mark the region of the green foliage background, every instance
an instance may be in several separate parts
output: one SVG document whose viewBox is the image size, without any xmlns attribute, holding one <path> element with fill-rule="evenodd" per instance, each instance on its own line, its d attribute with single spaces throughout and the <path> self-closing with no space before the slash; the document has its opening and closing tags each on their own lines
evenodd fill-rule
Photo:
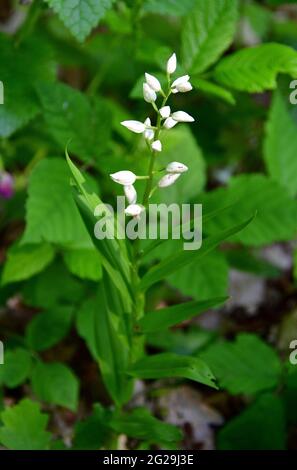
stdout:
<svg viewBox="0 0 297 470">
<path fill-rule="evenodd" d="M 5 345 L 5 364 L 0 365 L 1 406 L 0 443 L 4 448 L 13 449 L 83 449 L 116 448 L 119 434 L 127 435 L 127 448 L 192 448 L 184 429 L 167 422 L 161 409 L 147 406 L 185 380 L 224 416 L 224 422 L 215 432 L 216 449 L 295 449 L 297 368 L 289 364 L 290 340 L 297 339 L 297 254 L 296 247 L 297 217 L 297 107 L 288 100 L 294 89 L 290 84 L 297 76 L 297 1 L 210 0 L 35 0 L 22 7 L 17 1 L 5 0 L 0 16 L 0 79 L 4 85 L 4 104 L 0 106 L 0 155 L 2 168 L 15 176 L 15 195 L 9 200 L 0 200 L 1 248 L 0 338 Z M 147 334 L 147 355 L 135 362 L 127 377 L 127 338 L 118 334 L 119 322 L 127 327 L 127 317 L 115 318 L 111 299 L 117 298 L 104 274 L 106 266 L 88 233 L 74 199 L 64 152 L 67 144 L 73 162 L 82 171 L 88 185 L 103 201 L 112 203 L 118 191 L 108 174 L 125 168 L 144 175 L 148 166 L 144 143 L 120 126 L 121 119 L 143 119 L 147 114 L 147 104 L 143 102 L 141 84 L 145 70 L 164 80 L 164 65 L 174 50 L 178 57 L 177 76 L 190 73 L 194 91 L 176 96 L 176 105 L 195 117 L 194 126 L 181 125 L 168 133 L 159 163 L 182 160 L 191 170 L 173 186 L 156 196 L 160 202 L 203 203 L 204 231 L 210 238 L 213 251 L 191 254 L 193 262 L 175 257 L 180 242 L 172 240 L 146 256 L 141 286 L 149 288 L 145 315 L 138 326 Z M 215 310 L 224 318 L 212 332 L 196 321 L 199 314 L 219 307 L 229 295 L 230 272 L 234 270 L 255 275 L 277 290 L 279 299 L 271 298 L 269 288 L 253 319 L 236 311 Z M 293 265 L 284 271 L 263 259 L 263 247 L 278 245 L 288 250 Z M 130 401 L 120 412 L 118 408 L 131 397 L 132 377 L 158 381 L 148 383 L 147 402 L 141 407 Z M 60 415 L 71 430 L 67 439 L 57 424 Z M 216 378 L 219 391 L 205 387 L 213 383 L 207 364 Z M 218 231 L 231 237 L 222 245 L 223 236 L 215 242 Z M 159 305 L 166 308 L 162 317 L 153 312 Z M 246 228 L 241 223 L 258 213 Z M 72 169 L 77 182 L 81 176 Z M 181 270 L 174 268 L 180 259 Z"/>
</svg>

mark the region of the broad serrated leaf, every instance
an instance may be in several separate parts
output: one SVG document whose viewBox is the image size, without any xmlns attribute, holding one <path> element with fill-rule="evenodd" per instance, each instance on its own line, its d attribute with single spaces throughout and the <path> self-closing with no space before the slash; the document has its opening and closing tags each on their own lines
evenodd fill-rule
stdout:
<svg viewBox="0 0 297 470">
<path fill-rule="evenodd" d="M 88 417 L 82 421 L 78 421 L 75 426 L 75 433 L 73 441 L 73 450 L 98 450 L 106 440 L 107 443 L 110 436 L 111 430 L 109 426 L 110 423 L 111 413 L 109 410 L 105 409 L 99 404 L 95 404 L 94 407 L 93 413 Z"/>
<path fill-rule="evenodd" d="M 235 32 L 237 18 L 238 0 L 196 0 L 194 10 L 190 11 L 188 16 L 185 22 L 182 34 L 182 54 L 185 67 L 193 73 L 198 73 L 202 72 L 215 62 L 231 43 Z"/>
<path fill-rule="evenodd" d="M 16 48 L 12 40 L 6 36 L 0 34 L 0 47 L 1 51 L 0 70 L 0 79 L 3 83 L 4 91 L 4 103 L 0 105 L 0 137 L 6 138 L 25 125 L 39 113 L 40 107 L 37 96 L 34 89 L 34 84 L 41 80 L 44 81 L 50 81 L 54 79 L 54 72 L 55 68 L 53 63 L 51 50 L 45 42 L 39 37 L 32 36 Z"/>
<path fill-rule="evenodd" d="M 34 393 L 38 399 L 47 403 L 62 406 L 73 411 L 77 409 L 78 402 L 79 382 L 77 378 L 72 371 L 72 370 L 62 363 L 48 363 L 38 362 L 33 369 L 31 380 L 32 380 L 32 388 Z"/>
<path fill-rule="evenodd" d="M 219 433 L 218 444 L 219 450 L 284 450 L 286 447 L 286 437 L 284 408 L 280 397 L 271 394 L 266 394 L 261 396 L 251 405 L 240 414 L 227 423 L 223 429 Z"/>
<path fill-rule="evenodd" d="M 13 350 L 9 350 L 5 352 L 5 362 L 0 367 L 0 384 L 3 384 L 9 388 L 14 388 L 20 385 L 26 381 L 29 376 L 31 368 L 32 363 L 31 358 L 31 354 L 26 350 L 22 348 L 17 348 Z"/>
<path fill-rule="evenodd" d="M 61 83 L 46 84 L 39 84 L 37 88 L 43 110 L 43 115 L 47 126 L 47 130 L 57 142 L 63 151 L 68 144 L 70 150 L 84 160 L 90 161 L 98 158 L 107 151 L 110 137 L 112 117 L 108 105 L 102 100 L 97 97 L 90 99 L 79 91 L 71 87 Z"/>
<path fill-rule="evenodd" d="M 129 414 L 118 415 L 112 418 L 110 425 L 117 433 L 126 435 L 133 438 L 139 439 L 158 444 L 161 442 L 176 442 L 181 440 L 182 434 L 178 428 L 170 424 L 163 422 L 151 415 L 149 411 L 145 408 L 136 408 Z"/>
<path fill-rule="evenodd" d="M 238 241 L 249 246 L 259 246 L 278 241 L 290 240 L 294 237 L 296 230 L 297 204 L 289 195 L 286 190 L 264 175 L 258 174 L 251 174 L 237 176 L 231 179 L 227 188 L 223 188 L 207 193 L 199 198 L 199 202 L 202 204 L 205 211 L 209 211 L 230 205 L 230 209 L 222 213 L 218 213 L 217 217 L 208 221 L 207 226 L 207 233 L 214 234 L 223 229 L 257 211 L 257 216 L 253 222 L 243 231 L 233 236 L 231 240 Z"/>
<path fill-rule="evenodd" d="M 143 7 L 144 11 L 158 14 L 174 16 L 181 16 L 185 15 L 194 7 L 196 0 L 182 0 L 184 1 L 176 0 L 145 0 Z"/>
<path fill-rule="evenodd" d="M 35 167 L 31 175 L 29 184 L 26 220 L 27 223 L 21 244 L 39 243 L 44 241 L 63 244 L 74 242 L 80 242 L 83 244 L 89 244 L 92 248 L 92 242 L 84 226 L 74 202 L 69 184 L 69 172 L 66 164 L 62 159 L 44 159 Z"/>
<path fill-rule="evenodd" d="M 63 255 L 64 261 L 71 273 L 83 279 L 88 279 L 93 281 L 97 281 L 101 279 L 102 275 L 101 257 L 98 251 L 94 249 L 72 249 L 64 251 Z"/>
<path fill-rule="evenodd" d="M 8 257 L 3 270 L 2 277 L 2 284 L 20 281 L 27 279 L 38 273 L 51 263 L 55 255 L 55 250 L 50 244 L 41 244 L 39 245 L 30 245 L 14 247 L 8 251 Z"/>
<path fill-rule="evenodd" d="M 220 386 L 226 389 L 232 394 L 237 394 L 241 393 L 250 394 L 255 394 L 262 391 L 272 389 L 276 387 L 280 378 L 281 372 L 281 363 L 275 351 L 255 335 L 242 333 L 238 335 L 235 342 L 227 342 L 215 343 L 209 347 L 206 351 L 201 353 L 201 357 L 209 364 L 217 378 Z"/>
<path fill-rule="evenodd" d="M 221 296 L 226 295 L 228 288 L 228 264 L 224 254 L 218 250 L 215 250 L 207 255 L 198 262 L 185 267 L 168 276 L 167 280 L 169 284 L 180 291 L 183 295 L 190 296 L 198 300 L 215 296 Z"/>
<path fill-rule="evenodd" d="M 228 297 L 220 297 L 222 298 L 211 299 L 198 302 L 188 302 L 176 305 L 166 308 L 147 313 L 139 322 L 142 332 L 146 333 L 149 332 L 158 331 L 168 328 L 191 318 L 209 309 L 219 305 L 226 301 Z"/>
<path fill-rule="evenodd" d="M 70 307 L 60 307 L 53 307 L 52 310 L 42 313 L 38 313 L 31 321 L 28 325 L 26 331 L 26 339 L 30 348 L 37 351 L 41 351 L 50 348 L 62 339 L 69 331 L 73 314 L 73 309 Z"/>
<path fill-rule="evenodd" d="M 127 372 L 134 377 L 146 379 L 170 378 L 175 377 L 186 378 L 194 381 L 199 382 L 214 388 L 217 388 L 214 382 L 215 378 L 208 366 L 204 361 L 198 358 L 187 356 L 178 355 L 173 353 L 162 353 L 144 357 L 134 364 L 132 368 Z"/>
<path fill-rule="evenodd" d="M 278 74 L 287 74 L 293 77 L 297 77 L 297 51 L 283 44 L 271 43 L 268 43 L 257 46 L 243 49 L 223 59 L 216 67 L 214 73 L 214 78 L 224 85 L 242 91 L 257 93 L 266 90 L 275 89 L 277 85 L 277 78 Z"/>
<path fill-rule="evenodd" d="M 114 0 L 45 0 L 53 9 L 58 15 L 65 25 L 78 40 L 82 42 L 87 37 L 94 27 L 99 23 L 100 19 L 104 17 L 105 13 L 112 5 Z"/>
<path fill-rule="evenodd" d="M 275 92 L 266 128 L 266 137 L 264 143 L 264 155 L 268 171 L 272 178 L 280 184 L 285 187 L 288 192 L 294 197 L 297 192 L 297 142 L 296 138 L 297 132 L 297 126 L 290 114 L 284 101 L 280 93 Z"/>
<path fill-rule="evenodd" d="M 85 294 L 85 285 L 71 275 L 62 262 L 56 261 L 37 276 L 27 281 L 24 286 L 22 292 L 25 302 L 29 305 L 40 308 L 48 309 L 52 309 L 59 305 L 67 304 L 74 305 L 83 299 Z"/>
<path fill-rule="evenodd" d="M 0 442 L 7 448 L 13 450 L 44 450 L 48 448 L 51 437 L 50 433 L 46 432 L 46 428 L 48 420 L 48 416 L 40 412 L 40 406 L 36 403 L 28 399 L 24 399 L 16 405 L 5 409 L 1 414 L 1 418 L 3 425 L 0 429 Z"/>
</svg>

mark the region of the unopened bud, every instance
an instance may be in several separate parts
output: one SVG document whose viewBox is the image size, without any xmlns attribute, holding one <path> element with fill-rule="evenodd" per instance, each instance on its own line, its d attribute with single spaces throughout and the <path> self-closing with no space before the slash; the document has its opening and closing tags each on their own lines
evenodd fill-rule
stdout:
<svg viewBox="0 0 297 470">
<path fill-rule="evenodd" d="M 122 170 L 124 171 L 119 171 L 113 174 L 110 174 L 111 179 L 115 182 L 122 185 L 127 186 L 133 185 L 136 179 L 136 175 L 132 172 L 127 170 Z"/>
<path fill-rule="evenodd" d="M 185 165 L 179 162 L 172 162 L 167 165 L 166 170 L 169 173 L 176 174 L 180 174 L 185 172 L 188 171 L 188 167 Z"/>
<path fill-rule="evenodd" d="M 164 126 L 166 129 L 170 129 L 174 127 L 177 123 L 178 122 L 173 119 L 174 118 L 169 117 L 165 120 L 164 125 Z"/>
<path fill-rule="evenodd" d="M 142 133 L 144 132 L 146 128 L 145 124 L 139 121 L 133 120 L 128 120 L 120 122 L 122 125 L 131 131 L 135 133 Z"/>
<path fill-rule="evenodd" d="M 174 52 L 171 57 L 168 59 L 167 64 L 167 73 L 170 74 L 174 73 L 176 69 L 177 63 L 176 55 Z"/>
<path fill-rule="evenodd" d="M 149 103 L 156 101 L 157 97 L 156 92 L 146 83 L 144 83 L 143 86 L 143 96 L 145 101 Z"/>
<path fill-rule="evenodd" d="M 152 75 L 145 73 L 145 78 L 147 83 L 150 87 L 150 88 L 156 92 L 159 92 L 161 89 L 161 85 L 158 79 Z"/>
<path fill-rule="evenodd" d="M 171 112 L 170 106 L 165 106 L 161 108 L 160 107 L 159 112 L 160 114 L 163 119 L 165 119 L 169 117 Z"/>
<path fill-rule="evenodd" d="M 160 140 L 157 140 L 153 142 L 152 145 L 152 149 L 157 152 L 161 152 L 162 150 L 162 144 Z"/>
<path fill-rule="evenodd" d="M 167 174 L 161 178 L 158 184 L 159 188 L 164 188 L 170 186 L 175 183 L 175 181 L 179 178 L 181 174 L 179 173 L 169 173 L 171 174 Z"/>
<path fill-rule="evenodd" d="M 183 111 L 179 111 L 172 113 L 171 117 L 175 120 L 179 122 L 192 122 L 195 120 L 192 116 L 187 113 Z"/>
</svg>

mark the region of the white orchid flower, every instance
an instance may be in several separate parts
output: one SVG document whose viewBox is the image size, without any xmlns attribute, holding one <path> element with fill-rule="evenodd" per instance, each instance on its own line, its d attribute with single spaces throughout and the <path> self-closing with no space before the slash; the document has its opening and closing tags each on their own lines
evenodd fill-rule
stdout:
<svg viewBox="0 0 297 470">
<path fill-rule="evenodd" d="M 136 217 L 138 218 L 144 210 L 144 208 L 142 205 L 138 204 L 130 204 L 125 210 L 125 214 L 129 216 Z"/>
<path fill-rule="evenodd" d="M 178 162 L 171 162 L 167 165 L 166 170 L 166 172 L 169 173 L 176 174 L 180 174 L 185 172 L 188 171 L 188 167 L 182 163 Z"/>
<path fill-rule="evenodd" d="M 125 185 L 124 188 L 124 192 L 127 200 L 129 204 L 135 204 L 137 201 L 137 193 L 133 185 Z"/>
<path fill-rule="evenodd" d="M 178 78 L 172 83 L 171 88 L 173 93 L 184 92 L 186 92 L 192 90 L 192 86 L 190 82 L 189 81 L 190 77 L 189 75 L 185 75 Z"/>
<path fill-rule="evenodd" d="M 182 175 L 179 173 L 169 173 L 171 174 L 167 174 L 162 177 L 159 182 L 158 185 L 159 188 L 164 188 L 170 186 L 175 183 L 175 181 Z"/>
<path fill-rule="evenodd" d="M 143 123 L 139 121 L 135 120 L 125 120 L 127 121 L 122 121 L 121 124 L 122 125 L 131 131 L 135 133 L 143 133 L 146 129 L 146 125 Z"/>
<path fill-rule="evenodd" d="M 169 75 L 174 73 L 176 69 L 177 65 L 177 60 L 176 55 L 174 52 L 168 60 L 167 63 L 167 72 Z"/>
<path fill-rule="evenodd" d="M 159 92 L 161 89 L 161 85 L 158 79 L 154 76 L 149 74 L 150 73 L 145 73 L 145 76 L 146 82 L 149 86 L 150 88 L 156 92 Z"/>
<path fill-rule="evenodd" d="M 171 113 L 171 109 L 169 105 L 165 106 L 159 109 L 159 112 L 162 118 L 165 119 L 169 117 Z"/>
<path fill-rule="evenodd" d="M 165 129 L 170 129 L 174 127 L 177 123 L 178 122 L 171 117 L 169 117 L 165 120 L 164 124 L 163 124 Z"/>
<path fill-rule="evenodd" d="M 156 92 L 147 84 L 149 83 L 143 83 L 143 96 L 145 101 L 149 103 L 155 102 L 157 98 Z"/>
<path fill-rule="evenodd" d="M 192 116 L 187 113 L 183 111 L 179 111 L 172 113 L 171 116 L 175 121 L 180 122 L 194 122 L 195 120 Z"/>
<path fill-rule="evenodd" d="M 122 170 L 110 175 L 111 179 L 115 182 L 117 183 L 125 186 L 129 186 L 133 185 L 136 180 L 136 175 L 132 172 L 128 170 Z"/>
<path fill-rule="evenodd" d="M 160 140 L 157 140 L 153 142 L 152 145 L 152 149 L 157 152 L 161 152 L 162 150 L 162 144 Z"/>
<path fill-rule="evenodd" d="M 151 126 L 151 121 L 149 117 L 144 121 L 146 128 L 144 132 L 144 138 L 149 141 L 153 140 L 154 138 L 154 130 L 150 128 Z"/>
</svg>

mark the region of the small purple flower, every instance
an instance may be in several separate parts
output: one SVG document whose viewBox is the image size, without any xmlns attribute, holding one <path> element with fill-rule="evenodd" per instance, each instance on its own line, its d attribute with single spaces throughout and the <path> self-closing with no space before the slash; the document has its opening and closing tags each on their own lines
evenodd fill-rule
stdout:
<svg viewBox="0 0 297 470">
<path fill-rule="evenodd" d="M 11 198 L 14 192 L 14 183 L 13 178 L 9 173 L 5 172 L 0 172 L 0 197 L 6 199 L 7 199 Z"/>
</svg>

